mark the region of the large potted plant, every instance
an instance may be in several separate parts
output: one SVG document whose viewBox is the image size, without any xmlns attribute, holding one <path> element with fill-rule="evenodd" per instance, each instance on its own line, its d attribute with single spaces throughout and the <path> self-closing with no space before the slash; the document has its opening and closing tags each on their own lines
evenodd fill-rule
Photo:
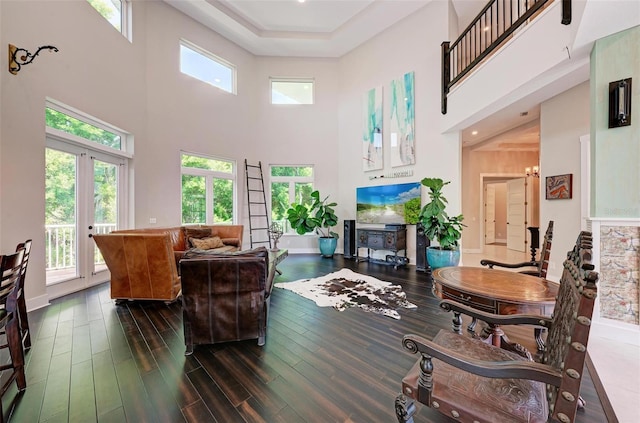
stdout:
<svg viewBox="0 0 640 423">
<path fill-rule="evenodd" d="M 287 219 L 292 227 L 298 234 L 302 235 L 307 233 L 314 232 L 320 235 L 319 240 L 319 246 L 322 257 L 332 257 L 335 252 L 337 245 L 338 234 L 330 229 L 338 224 L 338 219 L 333 208 L 338 204 L 328 201 L 328 196 L 321 200 L 319 191 L 315 190 L 311 195 L 313 202 L 310 207 L 304 204 L 297 204 L 293 203 L 287 211 Z"/>
<path fill-rule="evenodd" d="M 462 223 L 463 217 L 461 214 L 456 216 L 449 216 L 445 210 L 448 200 L 442 195 L 442 190 L 444 186 L 450 183 L 450 181 L 445 182 L 441 179 L 437 178 L 424 178 L 420 183 L 428 188 L 430 200 L 420 211 L 419 221 L 423 226 L 426 237 L 432 241 L 437 241 L 438 245 L 427 247 L 427 260 L 431 268 L 435 268 L 458 265 L 460 258 L 459 241 L 461 237 L 462 228 L 466 225 Z"/>
</svg>

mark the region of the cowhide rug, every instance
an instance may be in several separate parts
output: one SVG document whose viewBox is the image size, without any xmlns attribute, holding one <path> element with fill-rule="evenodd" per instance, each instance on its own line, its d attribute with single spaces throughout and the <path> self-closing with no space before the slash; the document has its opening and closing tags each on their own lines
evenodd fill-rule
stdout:
<svg viewBox="0 0 640 423">
<path fill-rule="evenodd" d="M 406 300 L 406 294 L 402 291 L 401 286 L 382 281 L 372 277 L 354 272 L 349 269 L 344 268 L 339 271 L 317 278 L 277 283 L 273 286 L 293 291 L 299 295 L 312 300 L 320 307 L 326 307 L 331 306 L 340 312 L 350 307 L 357 307 L 366 311 L 384 315 L 400 320 L 400 316 L 396 309 L 400 307 L 411 309 L 418 307 Z"/>
</svg>

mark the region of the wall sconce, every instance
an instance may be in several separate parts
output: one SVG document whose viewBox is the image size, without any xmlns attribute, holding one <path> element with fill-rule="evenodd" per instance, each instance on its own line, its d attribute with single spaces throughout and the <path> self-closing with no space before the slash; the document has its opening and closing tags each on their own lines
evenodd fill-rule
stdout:
<svg viewBox="0 0 640 423">
<path fill-rule="evenodd" d="M 535 177 L 540 177 L 540 175 L 539 166 L 533 166 L 533 168 L 529 167 L 526 167 L 525 170 L 525 175 L 528 177 L 532 176 Z"/>
<path fill-rule="evenodd" d="M 612 82 L 609 85 L 609 128 L 613 128 L 625 126 L 629 126 L 631 123 L 631 98 L 632 78 L 629 78 Z"/>
<path fill-rule="evenodd" d="M 58 48 L 51 46 L 42 46 L 38 48 L 34 54 L 32 54 L 27 50 L 22 48 L 18 48 L 10 43 L 8 46 L 8 59 L 9 72 L 15 76 L 20 70 L 22 66 L 29 64 L 34 60 L 43 49 L 47 49 L 51 51 L 58 52 Z"/>
</svg>

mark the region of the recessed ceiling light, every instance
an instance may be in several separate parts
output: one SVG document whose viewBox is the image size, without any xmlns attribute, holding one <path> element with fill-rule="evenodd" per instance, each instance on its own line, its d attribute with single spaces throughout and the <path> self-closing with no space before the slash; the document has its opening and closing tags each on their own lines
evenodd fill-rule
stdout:
<svg viewBox="0 0 640 423">
<path fill-rule="evenodd" d="M 303 3 L 306 1 L 304 0 L 298 0 L 299 3 Z"/>
<path fill-rule="evenodd" d="M 475 135 L 479 134 L 478 133 L 478 132 L 479 131 L 475 130 L 470 134 Z"/>
</svg>

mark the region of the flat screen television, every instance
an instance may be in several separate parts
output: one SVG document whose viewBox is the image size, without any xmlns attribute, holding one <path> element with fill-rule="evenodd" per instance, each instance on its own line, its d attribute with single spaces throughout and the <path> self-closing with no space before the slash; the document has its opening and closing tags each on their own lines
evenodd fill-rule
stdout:
<svg viewBox="0 0 640 423">
<path fill-rule="evenodd" d="M 421 184 L 417 182 L 415 183 L 393 184 L 380 186 L 358 187 L 356 192 L 357 198 L 357 211 L 356 215 L 358 223 L 383 224 L 416 224 L 421 206 Z"/>
</svg>

